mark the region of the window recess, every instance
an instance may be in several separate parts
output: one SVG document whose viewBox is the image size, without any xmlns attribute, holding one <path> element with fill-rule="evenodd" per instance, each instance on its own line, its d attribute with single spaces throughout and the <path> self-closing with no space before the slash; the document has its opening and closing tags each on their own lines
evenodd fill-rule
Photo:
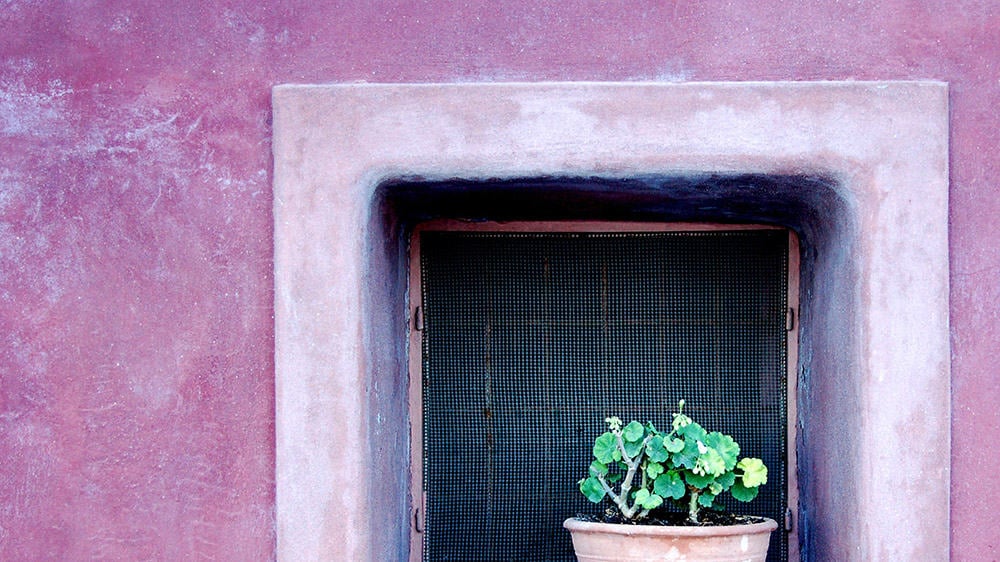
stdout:
<svg viewBox="0 0 1000 562">
<path fill-rule="evenodd" d="M 679 399 L 687 400 L 686 410 L 709 427 L 732 434 L 749 455 L 762 457 L 770 470 L 768 484 L 751 504 L 730 503 L 731 510 L 768 516 L 790 527 L 796 501 L 794 443 L 794 398 L 798 256 L 797 238 L 787 229 L 750 225 L 566 223 L 483 223 L 435 222 L 417 227 L 411 243 L 411 396 L 414 524 L 410 560 L 574 560 L 569 535 L 561 527 L 562 520 L 577 513 L 597 513 L 575 487 L 591 461 L 588 441 L 604 429 L 603 418 L 612 415 L 667 425 Z M 770 560 L 784 560 L 798 551 L 792 533 L 773 533 Z"/>
</svg>

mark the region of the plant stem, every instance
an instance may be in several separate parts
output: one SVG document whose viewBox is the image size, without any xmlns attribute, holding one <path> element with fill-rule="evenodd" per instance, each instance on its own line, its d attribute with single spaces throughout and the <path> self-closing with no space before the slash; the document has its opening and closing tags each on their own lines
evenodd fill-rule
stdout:
<svg viewBox="0 0 1000 562">
<path fill-rule="evenodd" d="M 627 521 L 632 519 L 637 508 L 636 504 L 630 507 L 628 504 L 628 495 L 630 490 L 630 486 L 622 485 L 620 494 L 615 494 L 611 487 L 601 475 L 597 475 L 598 479 L 607 494 L 619 509 Z M 644 515 L 641 513 L 640 518 Z"/>
<path fill-rule="evenodd" d="M 694 523 L 699 523 L 698 517 L 699 505 L 698 507 L 699 492 L 696 490 L 690 490 L 691 495 L 688 509 L 689 513 L 688 520 Z"/>
<path fill-rule="evenodd" d="M 623 460 L 628 468 L 627 472 L 620 487 L 621 491 L 620 495 L 616 496 L 612 494 L 612 498 L 626 519 L 631 520 L 635 516 L 638 506 L 634 505 L 628 506 L 628 496 L 631 489 L 635 474 L 639 466 L 638 458 L 642 456 L 642 451 L 652 436 L 647 436 L 640 447 L 636 458 L 632 458 L 627 454 L 623 440 L 620 432 L 616 432 L 617 444 Z M 640 519 L 643 515 L 644 514 L 640 514 Z"/>
<path fill-rule="evenodd" d="M 598 475 L 598 479 L 608 495 L 619 509 L 625 519 L 630 520 L 633 518 L 638 507 L 635 505 L 629 506 L 628 500 L 638 463 L 627 454 L 624 448 L 624 443 L 620 435 L 617 435 L 618 447 L 621 453 L 623 460 L 628 468 L 626 475 L 622 481 L 619 494 L 615 494 L 610 486 L 606 481 L 603 476 Z"/>
</svg>

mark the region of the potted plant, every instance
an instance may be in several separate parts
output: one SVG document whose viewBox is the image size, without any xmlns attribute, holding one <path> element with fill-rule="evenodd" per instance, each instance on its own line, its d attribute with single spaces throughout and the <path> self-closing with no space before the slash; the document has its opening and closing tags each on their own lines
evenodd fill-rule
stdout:
<svg viewBox="0 0 1000 562">
<path fill-rule="evenodd" d="M 680 560 L 693 561 L 763 561 L 766 556 L 770 534 L 778 526 L 774 520 L 760 517 L 731 516 L 723 522 L 715 513 L 720 507 L 718 497 L 726 492 L 742 502 L 756 498 L 759 486 L 767 482 L 767 468 L 759 458 L 739 458 L 740 448 L 731 436 L 707 430 L 683 413 L 684 401 L 680 400 L 669 431 L 658 430 L 653 424 L 634 421 L 625 424 L 617 417 L 607 418 L 608 430 L 596 438 L 588 476 L 579 482 L 580 491 L 594 504 L 610 499 L 612 505 L 603 520 L 567 519 L 563 525 L 571 532 L 575 551 L 579 562 L 620 560 L 624 561 Z M 681 513 L 666 514 L 661 507 L 670 502 L 681 507 Z"/>
</svg>

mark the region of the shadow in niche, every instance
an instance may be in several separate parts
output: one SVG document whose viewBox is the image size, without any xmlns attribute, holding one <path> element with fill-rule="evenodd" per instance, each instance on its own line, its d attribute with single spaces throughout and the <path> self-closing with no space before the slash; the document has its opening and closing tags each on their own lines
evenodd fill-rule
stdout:
<svg viewBox="0 0 1000 562">
<path fill-rule="evenodd" d="M 861 471 L 858 438 L 841 430 L 841 421 L 861 415 L 855 331 L 859 307 L 857 263 L 853 258 L 858 235 L 855 207 L 834 178 L 808 175 L 699 174 L 671 176 L 633 176 L 628 178 L 558 177 L 503 179 L 455 179 L 397 178 L 375 186 L 365 239 L 369 258 L 365 273 L 364 316 L 370 320 L 365 325 L 369 460 L 374 486 L 368 492 L 372 507 L 373 553 L 377 559 L 407 559 L 412 519 L 409 503 L 410 468 L 407 354 L 407 244 L 412 227 L 422 221 L 444 218 L 478 221 L 563 221 L 576 220 L 599 221 L 752 223 L 789 227 L 799 235 L 801 245 L 800 316 L 798 383 L 798 454 L 799 512 L 795 519 L 804 561 L 814 552 L 838 558 L 834 533 L 855 527 L 857 479 L 843 477 Z"/>
</svg>

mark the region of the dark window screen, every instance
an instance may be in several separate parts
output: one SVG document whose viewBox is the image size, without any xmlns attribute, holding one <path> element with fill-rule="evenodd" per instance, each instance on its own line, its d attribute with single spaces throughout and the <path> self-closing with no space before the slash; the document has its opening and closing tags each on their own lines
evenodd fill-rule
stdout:
<svg viewBox="0 0 1000 562">
<path fill-rule="evenodd" d="M 601 510 L 583 497 L 576 486 L 590 465 L 592 440 L 605 429 L 604 418 L 611 415 L 667 426 L 680 398 L 687 400 L 685 412 L 710 429 L 732 434 L 742 447 L 741 456 L 760 456 L 769 468 L 769 479 L 757 499 L 746 505 L 727 498 L 731 511 L 768 516 L 783 522 L 786 505 L 786 337 L 788 234 L 779 230 L 613 233 L 424 232 L 420 239 L 423 311 L 423 478 L 426 497 L 424 559 L 432 561 L 518 560 L 574 560 L 570 536 L 560 525 L 566 517 Z M 787 560 L 785 533 L 773 532 L 769 560 Z"/>
</svg>

